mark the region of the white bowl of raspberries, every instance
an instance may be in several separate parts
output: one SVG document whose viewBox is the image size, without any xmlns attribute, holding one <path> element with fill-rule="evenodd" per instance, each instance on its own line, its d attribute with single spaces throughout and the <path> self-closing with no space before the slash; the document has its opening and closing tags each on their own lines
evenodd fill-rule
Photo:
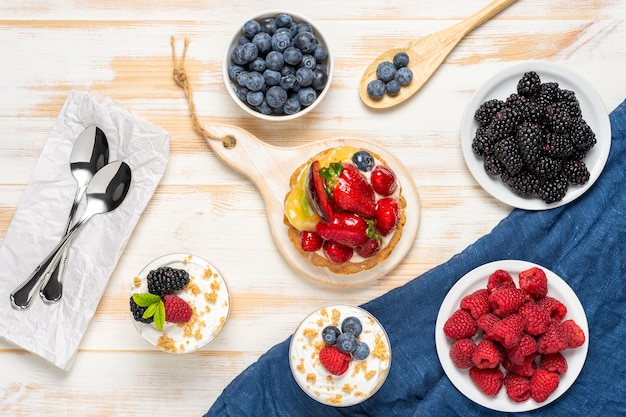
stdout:
<svg viewBox="0 0 626 417">
<path fill-rule="evenodd" d="M 504 412 L 518 412 L 536 409 L 555 400 L 571 387 L 582 369 L 588 349 L 588 325 L 582 305 L 573 291 L 558 275 L 543 267 L 526 261 L 504 260 L 489 263 L 475 269 L 464 276 L 452 287 L 441 306 L 437 319 L 435 337 L 438 356 L 447 376 L 459 391 L 472 400 L 485 407 Z"/>
<path fill-rule="evenodd" d="M 275 121 L 293 120 L 310 112 L 320 103 L 329 90 L 333 74 L 333 57 L 327 40 L 319 27 L 311 20 L 294 12 L 278 11 L 266 11 L 245 20 L 234 33 L 226 49 L 223 60 L 223 78 L 229 94 L 238 106 L 250 115 L 266 120 Z"/>
</svg>

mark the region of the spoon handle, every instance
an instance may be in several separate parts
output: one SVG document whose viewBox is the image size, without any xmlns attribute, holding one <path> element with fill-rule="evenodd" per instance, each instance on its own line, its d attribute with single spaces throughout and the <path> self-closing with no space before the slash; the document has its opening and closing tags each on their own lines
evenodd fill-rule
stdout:
<svg viewBox="0 0 626 417">
<path fill-rule="evenodd" d="M 457 24 L 460 27 L 464 27 L 463 35 L 468 33 L 499 13 L 517 0 L 495 0 L 490 3 L 463 21 Z"/>
</svg>

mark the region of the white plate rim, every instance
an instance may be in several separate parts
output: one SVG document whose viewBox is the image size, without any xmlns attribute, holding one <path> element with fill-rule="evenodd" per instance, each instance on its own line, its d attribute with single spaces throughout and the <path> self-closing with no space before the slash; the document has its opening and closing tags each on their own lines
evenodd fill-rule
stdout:
<svg viewBox="0 0 626 417">
<path fill-rule="evenodd" d="M 449 291 L 441 306 L 436 320 L 435 333 L 436 350 L 441 364 L 446 374 L 454 386 L 464 395 L 471 400 L 489 409 L 504 412 L 520 412 L 534 410 L 553 402 L 566 392 L 576 380 L 582 369 L 588 352 L 589 336 L 588 322 L 582 305 L 575 293 L 563 279 L 547 268 L 531 262 L 520 260 L 501 260 L 484 264 L 467 273 L 457 281 Z M 540 267 L 546 273 L 548 280 L 548 295 L 558 299 L 567 306 L 568 312 L 564 319 L 574 319 L 587 336 L 582 346 L 562 352 L 568 363 L 568 371 L 562 375 L 558 388 L 545 402 L 538 403 L 531 399 L 525 402 L 517 403 L 509 399 L 504 386 L 494 398 L 481 392 L 471 380 L 466 370 L 456 368 L 449 357 L 449 352 L 452 342 L 443 332 L 443 325 L 448 318 L 459 306 L 460 300 L 466 295 L 480 288 L 486 288 L 488 276 L 496 270 L 501 269 L 508 271 L 517 283 L 517 274 L 522 271 L 534 267 Z"/>
<path fill-rule="evenodd" d="M 587 191 L 596 181 L 604 168 L 611 147 L 611 131 L 609 115 L 600 96 L 590 83 L 579 74 L 565 66 L 549 62 L 539 61 L 528 61 L 511 66 L 498 72 L 487 80 L 475 91 L 464 112 L 461 127 L 461 145 L 464 158 L 471 173 L 482 188 L 496 199 L 512 207 L 529 210 L 544 210 L 559 207 L 575 200 Z M 597 143 L 584 159 L 591 174 L 589 181 L 583 185 L 571 185 L 562 201 L 551 204 L 547 204 L 537 197 L 527 198 L 518 195 L 505 185 L 499 177 L 487 174 L 483 166 L 483 158 L 475 154 L 471 147 L 472 141 L 478 125 L 474 120 L 474 113 L 483 102 L 493 98 L 505 99 L 516 90 L 517 83 L 526 71 L 534 71 L 539 74 L 542 82 L 558 81 L 560 87 L 574 91 L 579 101 L 584 118 L 596 135 Z"/>
</svg>

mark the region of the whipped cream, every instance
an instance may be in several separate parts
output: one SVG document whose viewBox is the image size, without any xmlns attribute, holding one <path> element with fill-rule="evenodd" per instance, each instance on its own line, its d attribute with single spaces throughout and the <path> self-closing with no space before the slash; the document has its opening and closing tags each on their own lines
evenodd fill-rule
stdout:
<svg viewBox="0 0 626 417">
<path fill-rule="evenodd" d="M 391 351 L 388 337 L 380 323 L 368 312 L 358 307 L 342 305 L 324 307 L 316 311 L 303 320 L 293 336 L 290 345 L 289 356 L 292 373 L 299 386 L 312 398 L 324 404 L 339 407 L 350 406 L 361 402 L 372 396 L 385 381 L 391 364 Z M 347 371 L 339 376 L 330 374 L 319 360 L 319 352 L 325 345 L 322 336 L 322 330 L 331 324 L 340 328 L 342 320 L 351 316 L 357 317 L 362 322 L 363 330 L 358 339 L 368 344 L 371 354 L 364 360 L 352 360 Z"/>
</svg>

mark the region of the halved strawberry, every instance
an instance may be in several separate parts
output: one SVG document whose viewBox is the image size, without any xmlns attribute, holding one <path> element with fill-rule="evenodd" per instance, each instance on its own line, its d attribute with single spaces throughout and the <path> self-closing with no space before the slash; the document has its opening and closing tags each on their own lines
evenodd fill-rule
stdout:
<svg viewBox="0 0 626 417">
<path fill-rule="evenodd" d="M 380 236 L 376 235 L 376 236 L 369 239 L 363 244 L 356 247 L 355 250 L 357 254 L 364 258 L 368 258 L 372 256 L 378 252 L 380 248 L 379 240 L 380 242 Z"/>
<path fill-rule="evenodd" d="M 322 168 L 320 174 L 326 181 L 327 186 L 333 197 L 335 205 L 342 210 L 351 211 L 367 218 L 373 218 L 375 211 L 375 197 L 374 190 L 360 171 L 351 163 L 336 163 L 330 163 L 329 167 Z"/>
<path fill-rule="evenodd" d="M 375 214 L 375 222 L 376 228 L 382 236 L 385 236 L 398 226 L 399 216 L 399 208 L 396 200 L 387 196 L 377 202 Z"/>
<path fill-rule="evenodd" d="M 333 216 L 334 210 L 332 206 L 332 203 L 326 189 L 326 183 L 320 172 L 321 167 L 319 161 L 315 160 L 310 166 L 307 190 L 307 195 L 309 204 L 322 219 L 328 220 Z"/>
<path fill-rule="evenodd" d="M 338 212 L 328 221 L 321 221 L 317 224 L 316 231 L 323 239 L 331 241 L 338 244 L 352 248 L 363 244 L 369 239 L 368 230 L 371 235 L 371 229 L 367 221 L 362 217 L 357 214 L 349 212 Z"/>
<path fill-rule="evenodd" d="M 337 244 L 333 242 L 329 241 L 325 241 L 323 245 L 323 250 L 325 255 L 327 259 L 333 263 L 337 264 L 341 264 L 346 262 L 350 260 L 353 255 L 353 249 L 349 247 Z"/>
</svg>

